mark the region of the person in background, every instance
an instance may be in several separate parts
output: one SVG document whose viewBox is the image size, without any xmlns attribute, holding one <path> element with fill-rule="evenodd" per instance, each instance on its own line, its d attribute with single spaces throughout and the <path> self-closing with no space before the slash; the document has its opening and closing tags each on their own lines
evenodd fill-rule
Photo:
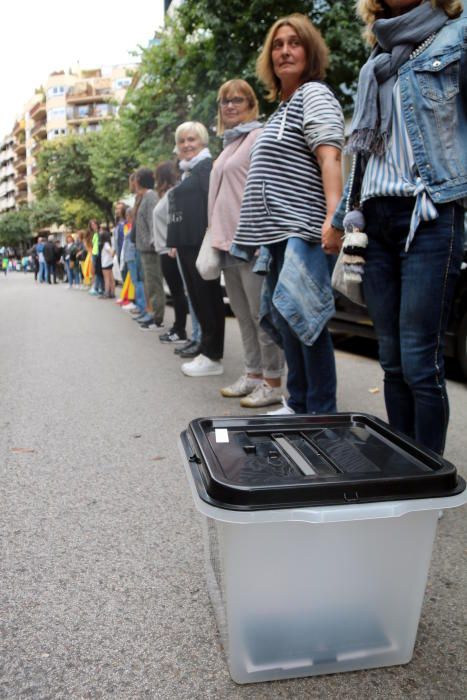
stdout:
<svg viewBox="0 0 467 700">
<path fill-rule="evenodd" d="M 38 258 L 39 268 L 38 279 L 39 277 L 39 283 L 43 283 L 47 282 L 47 265 L 45 261 L 44 250 L 45 245 L 43 237 L 39 236 L 37 242 L 36 246 L 36 250 Z"/>
<path fill-rule="evenodd" d="M 100 234 L 102 247 L 101 254 L 101 265 L 104 282 L 104 293 L 103 298 L 115 298 L 115 282 L 113 274 L 113 263 L 115 252 L 111 245 L 111 235 L 109 231 L 104 231 Z"/>
<path fill-rule="evenodd" d="M 101 266 L 100 255 L 100 244 L 99 227 L 96 220 L 93 219 L 88 222 L 88 234 L 91 238 L 92 266 L 92 271 L 90 295 L 95 296 L 102 295 L 104 291 L 104 283 Z"/>
<path fill-rule="evenodd" d="M 172 248 L 176 248 L 187 290 L 201 327 L 201 341 L 198 354 L 192 361 L 182 364 L 181 369 L 185 375 L 195 377 L 211 375 L 219 375 L 223 373 L 222 359 L 223 355 L 225 315 L 220 280 L 205 281 L 200 275 L 196 267 L 196 262 L 207 227 L 207 208 L 210 172 L 212 167 L 212 158 L 207 146 L 209 138 L 206 128 L 200 122 L 185 122 L 178 126 L 175 133 L 176 148 L 180 159 L 179 166 L 183 173 L 181 182 L 169 192 L 169 219 L 167 245 Z"/>
<path fill-rule="evenodd" d="M 174 323 L 167 333 L 159 336 L 159 340 L 163 343 L 175 345 L 180 344 L 186 345 L 187 338 L 186 329 L 186 322 L 188 311 L 188 305 L 183 284 L 174 250 L 167 247 L 168 207 L 168 195 L 170 191 L 177 183 L 177 172 L 175 164 L 171 161 L 166 161 L 157 166 L 155 173 L 155 179 L 156 189 L 159 199 L 153 212 L 154 248 L 160 256 L 163 274 L 170 291 L 174 312 Z"/>
<path fill-rule="evenodd" d="M 74 239 L 72 235 L 68 234 L 66 238 L 66 244 L 63 249 L 63 256 L 69 289 L 72 289 L 74 281 L 74 269 L 76 262 L 76 247 Z"/>
<path fill-rule="evenodd" d="M 276 21 L 269 31 L 257 62 L 257 74 L 268 90 L 268 99 L 272 101 L 280 96 L 280 103 L 254 144 L 236 235 L 232 251 L 250 260 L 258 246 L 267 246 L 271 261 L 263 289 L 263 297 L 268 306 L 271 330 L 283 346 L 288 367 L 287 386 L 290 398 L 275 413 L 331 413 L 336 411 L 336 372 L 333 345 L 326 325 L 335 310 L 327 259 L 321 246 L 331 226 L 331 219 L 342 193 L 341 152 L 344 140 L 344 120 L 341 108 L 332 91 L 323 81 L 328 61 L 328 49 L 319 32 L 305 15 L 295 13 Z"/>
<path fill-rule="evenodd" d="M 136 251 L 136 247 L 131 235 L 133 223 L 134 210 L 128 206 L 126 213 L 126 220 L 124 226 L 124 241 L 122 251 L 122 257 L 123 265 L 127 267 L 133 285 L 135 290 L 135 298 L 134 303 L 136 307 L 134 315 L 136 319 L 144 319 L 146 312 L 146 305 L 143 281 L 143 275 L 140 257 Z"/>
<path fill-rule="evenodd" d="M 437 453 L 443 454 L 449 418 L 443 354 L 446 328 L 456 282 L 462 263 L 464 239 L 464 214 L 460 203 L 467 195 L 467 47 L 467 18 L 456 19 L 462 13 L 462 3 L 455 0 L 438 0 L 431 2 L 400 0 L 358 0 L 358 13 L 367 25 L 367 37 L 374 49 L 360 73 L 356 103 L 349 139 L 349 150 L 355 154 L 353 172 L 333 221 L 336 235 L 327 250 L 333 254 L 339 247 L 347 204 L 361 218 L 360 225 L 368 238 L 362 281 L 364 295 L 378 340 L 380 362 L 383 368 L 385 402 L 390 425 Z"/>
<path fill-rule="evenodd" d="M 161 263 L 158 253 L 154 250 L 153 241 L 153 211 L 159 199 L 154 191 L 154 175 L 151 169 L 142 166 L 135 173 L 135 185 L 136 193 L 139 198 L 135 221 L 136 225 L 136 248 L 140 253 L 143 272 L 143 279 L 147 311 L 149 316 L 148 320 L 143 318 L 140 323 L 140 330 L 145 331 L 161 331 L 164 326 L 163 322 L 165 307 L 165 294 L 163 286 Z"/>
<path fill-rule="evenodd" d="M 245 360 L 245 373 L 231 385 L 221 389 L 221 394 L 226 397 L 241 397 L 240 405 L 251 408 L 262 407 L 281 402 L 281 376 L 284 370 L 283 353 L 271 336 L 259 327 L 260 302 L 263 278 L 252 271 L 257 258 L 244 263 L 229 254 L 239 219 L 244 188 L 250 162 L 250 153 L 261 131 L 261 125 L 258 121 L 258 102 L 253 90 L 245 80 L 234 79 L 228 81 L 221 86 L 218 93 L 218 113 L 217 134 L 223 137 L 224 150 L 214 163 L 210 179 L 208 216 L 213 246 L 221 251 L 221 263 L 230 304 L 240 327 Z"/>
<path fill-rule="evenodd" d="M 55 240 L 53 234 L 50 234 L 47 239 L 47 242 L 45 243 L 43 252 L 46 265 L 47 275 L 47 282 L 52 285 L 52 277 L 53 279 L 53 283 L 57 285 L 56 257 L 56 247 Z"/>
</svg>

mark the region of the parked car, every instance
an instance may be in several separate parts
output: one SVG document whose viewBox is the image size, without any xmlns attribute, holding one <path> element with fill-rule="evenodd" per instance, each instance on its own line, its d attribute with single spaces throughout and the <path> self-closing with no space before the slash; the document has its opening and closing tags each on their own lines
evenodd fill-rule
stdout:
<svg viewBox="0 0 467 700">
<path fill-rule="evenodd" d="M 446 335 L 445 356 L 454 358 L 457 362 L 465 379 L 467 380 L 467 241 L 464 251 L 464 258 L 460 276 L 457 283 Z M 374 328 L 365 308 L 356 305 L 338 293 L 336 293 L 336 313 L 330 322 L 329 327 L 332 333 L 358 336 L 372 339 L 376 339 Z"/>
</svg>

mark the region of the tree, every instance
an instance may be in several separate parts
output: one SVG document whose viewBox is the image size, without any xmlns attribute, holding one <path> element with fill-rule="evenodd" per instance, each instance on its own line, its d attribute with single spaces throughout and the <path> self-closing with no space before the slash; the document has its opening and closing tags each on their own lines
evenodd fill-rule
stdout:
<svg viewBox="0 0 467 700">
<path fill-rule="evenodd" d="M 124 193 L 128 191 L 128 176 L 138 166 L 138 160 L 135 155 L 135 146 L 130 133 L 117 119 L 104 124 L 101 131 L 95 133 L 89 143 L 89 162 L 96 191 L 99 196 L 108 201 L 113 202 L 121 198 Z"/>
<path fill-rule="evenodd" d="M 40 200 L 50 195 L 59 198 L 72 200 L 81 199 L 97 207 L 108 220 L 112 218 L 112 200 L 100 195 L 97 191 L 90 162 L 90 155 L 92 147 L 93 133 L 84 135 L 71 135 L 45 143 L 38 155 L 38 174 L 35 187 L 36 197 Z"/>
<path fill-rule="evenodd" d="M 30 210 L 30 217 L 31 227 L 33 231 L 37 231 L 43 228 L 48 228 L 54 224 L 59 225 L 62 223 L 62 201 L 53 196 L 47 196 L 34 202 Z"/>
<path fill-rule="evenodd" d="M 18 211 L 14 211 L 5 213 L 0 216 L 0 245 L 8 245 L 13 247 L 26 244 L 31 236 L 30 211 L 26 206 Z"/>
<path fill-rule="evenodd" d="M 275 108 L 262 99 L 263 89 L 255 78 L 255 63 L 268 29 L 277 18 L 290 13 L 291 8 L 289 0 L 253 0 L 246 4 L 241 0 L 232 0 L 227 4 L 222 0 L 185 0 L 169 23 L 164 34 L 159 37 L 159 43 L 143 51 L 139 84 L 128 96 L 129 106 L 121 112 L 125 128 L 131 131 L 140 157 L 152 163 L 163 157 L 170 157 L 173 147 L 173 134 L 177 124 L 188 119 L 197 119 L 209 126 L 214 125 L 216 110 L 216 96 L 219 86 L 229 78 L 240 77 L 249 81 L 258 93 L 263 114 L 267 115 Z M 345 109 L 349 110 L 359 66 L 364 61 L 365 51 L 356 19 L 353 0 L 296 0 L 292 10 L 307 14 L 321 30 L 331 49 L 331 62 L 328 81 L 336 91 Z"/>
</svg>

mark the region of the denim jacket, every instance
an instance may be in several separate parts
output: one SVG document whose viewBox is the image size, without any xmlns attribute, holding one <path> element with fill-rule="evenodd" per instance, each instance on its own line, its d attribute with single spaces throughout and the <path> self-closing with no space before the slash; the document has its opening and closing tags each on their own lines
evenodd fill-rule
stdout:
<svg viewBox="0 0 467 700">
<path fill-rule="evenodd" d="M 398 71 L 402 108 L 418 172 L 434 204 L 459 200 L 467 197 L 467 18 L 448 21 L 427 49 L 414 59 L 409 59 Z M 332 222 L 336 228 L 343 229 L 343 220 L 351 183 L 349 179 Z M 357 171 L 365 169 L 361 164 L 363 158 L 359 155 L 357 159 Z M 358 190 L 359 183 L 355 177 L 353 191 Z"/>
<path fill-rule="evenodd" d="M 295 236 L 287 240 L 283 265 L 277 280 L 269 271 L 263 285 L 260 309 L 260 324 L 280 347 L 282 343 L 278 330 L 284 318 L 302 343 L 310 346 L 316 341 L 326 324 L 335 313 L 334 299 L 331 286 L 328 260 L 318 243 L 311 243 Z M 267 248 L 262 247 L 257 265 L 261 266 L 266 263 Z"/>
</svg>

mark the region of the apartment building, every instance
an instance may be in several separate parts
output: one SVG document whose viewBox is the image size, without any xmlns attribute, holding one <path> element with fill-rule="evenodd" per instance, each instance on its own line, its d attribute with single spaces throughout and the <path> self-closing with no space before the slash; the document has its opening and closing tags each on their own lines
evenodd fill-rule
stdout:
<svg viewBox="0 0 467 700">
<path fill-rule="evenodd" d="M 37 156 L 44 142 L 69 134 L 82 134 L 100 129 L 103 122 L 116 116 L 131 81 L 129 74 L 135 69 L 134 65 L 121 65 L 90 70 L 73 69 L 67 72 L 59 71 L 52 73 L 41 87 L 27 103 L 22 114 L 15 124 L 7 146 L 5 138 L 1 151 L 1 158 L 5 158 L 5 175 L 13 169 L 13 179 L 15 187 L 12 194 L 10 179 L 4 186 L 3 174 L 3 161 L 0 161 L 0 212 L 7 209 L 7 201 L 17 207 L 34 202 L 33 184 L 37 173 Z M 13 158 L 6 159 L 6 153 L 13 154 Z M 7 186 L 10 197 L 6 198 Z"/>
<path fill-rule="evenodd" d="M 12 133 L 4 138 L 0 145 L 0 214 L 6 212 L 10 211 L 15 209 L 15 194 L 16 190 L 15 179 L 14 158 L 15 160 L 14 145 L 15 141 L 13 135 Z"/>
</svg>

